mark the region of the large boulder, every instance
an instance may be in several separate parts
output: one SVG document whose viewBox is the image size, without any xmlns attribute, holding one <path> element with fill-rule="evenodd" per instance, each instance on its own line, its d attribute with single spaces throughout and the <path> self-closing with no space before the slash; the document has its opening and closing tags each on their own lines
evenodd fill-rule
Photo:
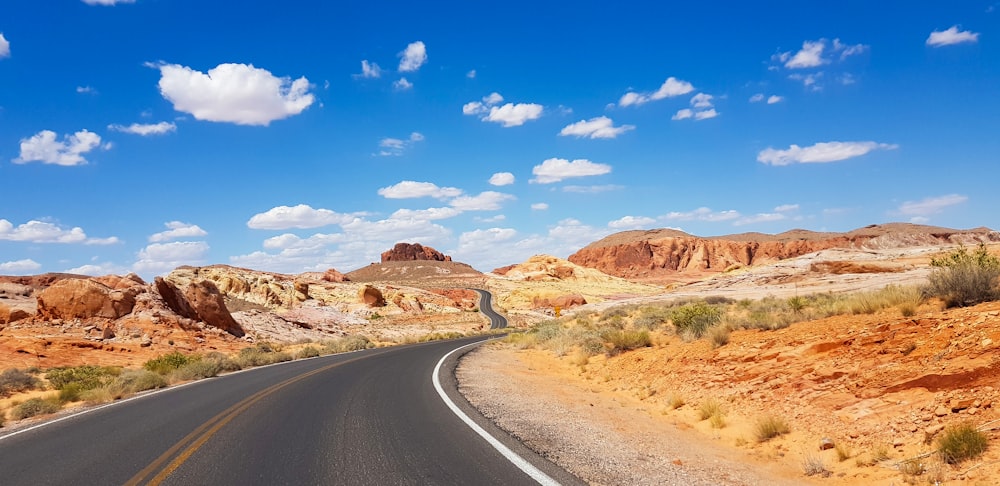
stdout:
<svg viewBox="0 0 1000 486">
<path fill-rule="evenodd" d="M 430 247 L 425 247 L 418 243 L 411 244 L 407 243 L 397 243 L 394 248 L 381 254 L 381 263 L 392 261 L 416 261 L 420 260 L 439 261 L 452 261 L 451 257 L 444 254 Z"/>
<path fill-rule="evenodd" d="M 39 316 L 46 319 L 78 319 L 96 318 L 117 319 L 132 312 L 135 302 L 136 291 L 128 290 L 115 290 L 100 282 L 90 279 L 64 279 L 56 282 L 39 293 L 37 299 Z"/>
<path fill-rule="evenodd" d="M 373 286 L 367 285 L 360 290 L 359 295 L 361 302 L 371 307 L 383 307 L 386 305 L 386 301 L 381 291 Z"/>
<path fill-rule="evenodd" d="M 22 309 L 12 308 L 0 302 L 0 324 L 6 324 L 11 323 L 30 317 L 30 314 Z"/>
<path fill-rule="evenodd" d="M 327 282 L 338 283 L 349 281 L 349 279 L 343 274 L 335 269 L 331 268 L 325 271 L 321 279 Z"/>
<path fill-rule="evenodd" d="M 582 295 L 576 294 L 570 294 L 566 295 L 561 295 L 553 297 L 547 297 L 537 296 L 532 299 L 533 308 L 553 308 L 558 307 L 563 309 L 567 309 L 574 306 L 583 305 L 587 303 L 586 299 Z"/>
<path fill-rule="evenodd" d="M 182 290 L 170 282 L 160 277 L 156 277 L 154 284 L 157 290 L 169 308 L 181 316 L 201 321 L 210 326 L 218 328 L 235 336 L 240 337 L 244 336 L 245 332 L 232 316 L 225 304 L 223 296 L 216 285 L 210 280 L 200 280 L 191 282 Z"/>
</svg>

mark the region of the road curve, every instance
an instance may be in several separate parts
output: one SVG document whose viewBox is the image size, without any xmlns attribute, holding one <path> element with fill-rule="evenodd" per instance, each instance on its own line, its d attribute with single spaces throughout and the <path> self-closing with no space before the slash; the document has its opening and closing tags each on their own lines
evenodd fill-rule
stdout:
<svg viewBox="0 0 1000 486">
<path fill-rule="evenodd" d="M 473 288 L 473 290 L 480 295 L 480 311 L 490 319 L 491 323 L 490 329 L 501 329 L 506 328 L 508 323 L 506 318 L 495 311 L 492 306 L 492 294 L 486 290 Z"/>
<path fill-rule="evenodd" d="M 272 485 L 281 484 L 413 485 L 436 484 L 538 484 L 468 427 L 444 402 L 432 385 L 432 371 L 446 354 L 481 337 L 371 350 L 291 362 L 211 379 L 107 407 L 14 435 L 0 437 L 0 472 L 4 485 L 115 484 L 165 484 Z M 459 352 L 442 362 L 439 378 L 445 391 L 458 408 L 529 463 L 562 484 L 582 484 L 575 477 L 533 453 L 485 420 L 457 393 L 454 374 Z"/>
</svg>

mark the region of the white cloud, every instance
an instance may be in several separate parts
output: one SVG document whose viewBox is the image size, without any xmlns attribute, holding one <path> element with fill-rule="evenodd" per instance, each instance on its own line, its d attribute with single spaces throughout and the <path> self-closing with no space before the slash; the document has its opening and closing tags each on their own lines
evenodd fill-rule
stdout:
<svg viewBox="0 0 1000 486">
<path fill-rule="evenodd" d="M 504 101 L 504 97 L 497 92 L 494 92 L 489 95 L 483 97 L 483 101 L 487 106 L 491 106 L 496 105 Z"/>
<path fill-rule="evenodd" d="M 293 207 L 285 206 L 277 206 L 263 213 L 259 213 L 251 217 L 247 224 L 250 229 L 279 230 L 293 228 L 313 228 L 336 224 L 343 224 L 356 218 L 359 214 L 342 214 L 326 209 L 315 209 L 308 205 L 300 204 Z"/>
<path fill-rule="evenodd" d="M 734 226 L 740 226 L 759 223 L 778 221 L 786 219 L 786 215 L 781 213 L 757 213 L 759 214 L 738 219 L 738 220 L 733 223 Z"/>
<path fill-rule="evenodd" d="M 410 72 L 417 71 L 427 60 L 426 45 L 421 41 L 416 41 L 408 45 L 405 50 L 399 53 L 400 60 L 399 67 L 399 72 Z"/>
<path fill-rule="evenodd" d="M 698 93 L 691 98 L 690 103 L 693 107 L 698 108 L 710 108 L 714 106 L 712 102 L 713 96 L 705 93 Z"/>
<path fill-rule="evenodd" d="M 492 191 L 485 191 L 476 196 L 464 196 L 458 197 L 450 201 L 451 206 L 462 211 L 493 211 L 501 209 L 503 202 L 516 199 L 513 195 Z"/>
<path fill-rule="evenodd" d="M 515 181 L 515 177 L 512 173 L 508 172 L 499 172 L 492 175 L 488 181 L 490 185 L 497 186 L 504 186 L 513 184 Z"/>
<path fill-rule="evenodd" d="M 5 58 L 10 56 L 10 44 L 8 40 L 4 36 L 2 32 L 0 32 L 0 59 Z"/>
<path fill-rule="evenodd" d="M 84 265 L 64 270 L 63 273 L 67 273 L 80 275 L 97 276 L 108 275 L 112 274 L 117 275 L 123 275 L 131 272 L 131 269 L 110 263 L 101 263 L 99 264 L 84 264 Z"/>
<path fill-rule="evenodd" d="M 134 123 L 128 126 L 113 124 L 108 126 L 108 129 L 115 131 L 145 136 L 152 135 L 160 135 L 176 131 L 176 126 L 174 123 L 165 121 L 154 124 L 144 124 Z"/>
<path fill-rule="evenodd" d="M 153 234 L 149 238 L 149 242 L 163 242 L 181 238 L 195 238 L 204 236 L 208 233 L 197 225 L 185 223 L 178 221 L 171 221 L 164 224 L 169 230 Z"/>
<path fill-rule="evenodd" d="M 718 222 L 736 219 L 740 217 L 740 213 L 734 210 L 729 210 L 717 212 L 713 211 L 709 208 L 705 207 L 701 207 L 689 212 L 671 212 L 658 218 L 670 221 L 695 221 Z"/>
<path fill-rule="evenodd" d="M 720 114 L 713 108 L 710 109 L 696 112 L 695 112 L 694 116 L 695 120 L 702 120 L 714 118 Z"/>
<path fill-rule="evenodd" d="M 128 4 L 135 3 L 136 0 L 82 0 L 85 4 L 93 6 L 95 5 L 106 6 L 113 6 L 117 4 Z"/>
<path fill-rule="evenodd" d="M 624 186 L 611 184 L 604 185 L 593 185 L 589 186 L 569 185 L 563 187 L 563 192 L 570 193 L 593 194 L 615 191 L 624 189 Z"/>
<path fill-rule="evenodd" d="M 612 139 L 617 137 L 617 136 L 635 128 L 635 125 L 623 125 L 615 128 L 612 120 L 604 115 L 570 124 L 562 129 L 559 135 L 564 136 L 575 136 L 579 138 L 602 139 Z"/>
<path fill-rule="evenodd" d="M 466 77 L 470 79 L 474 79 L 476 77 L 477 73 L 475 69 L 474 69 L 472 70 L 471 70 L 466 73 Z"/>
<path fill-rule="evenodd" d="M 406 79 L 405 77 L 401 77 L 401 78 L 393 83 L 393 88 L 399 91 L 404 91 L 412 88 L 413 84 Z"/>
<path fill-rule="evenodd" d="M 89 238 L 81 227 L 75 227 L 68 229 L 64 229 L 52 223 L 33 220 L 15 227 L 11 222 L 5 219 L 0 219 L 0 240 L 17 241 L 23 241 L 35 243 L 79 243 L 91 245 L 109 245 L 121 242 L 117 237 L 101 238 Z"/>
<path fill-rule="evenodd" d="M 758 154 L 757 160 L 763 163 L 778 166 L 783 166 L 795 163 L 823 163 L 839 161 L 864 155 L 875 150 L 893 150 L 899 147 L 894 144 L 878 143 L 873 141 L 855 142 L 841 142 L 836 141 L 819 143 L 806 147 L 801 147 L 794 144 L 784 150 L 778 150 L 769 147 Z"/>
<path fill-rule="evenodd" d="M 765 96 L 763 93 L 758 93 L 753 95 L 749 98 L 749 102 L 754 103 L 760 102 L 764 100 Z"/>
<path fill-rule="evenodd" d="M 935 47 L 939 47 L 963 43 L 974 43 L 978 41 L 979 33 L 975 33 L 970 31 L 959 31 L 959 27 L 955 25 L 944 31 L 932 31 L 926 41 L 926 45 Z"/>
<path fill-rule="evenodd" d="M 463 105 L 462 111 L 464 115 L 471 115 L 480 114 L 486 112 L 487 110 L 485 106 L 482 102 L 478 101 L 473 101 Z"/>
<path fill-rule="evenodd" d="M 898 211 L 900 214 L 914 216 L 926 216 L 939 213 L 948 207 L 964 203 L 968 200 L 967 196 L 956 194 L 943 195 L 945 196 L 930 197 L 917 201 L 906 201 L 899 206 Z"/>
<path fill-rule="evenodd" d="M 800 208 L 798 204 L 783 204 L 785 205 L 780 205 L 774 208 L 774 212 L 785 212 L 796 211 Z"/>
<path fill-rule="evenodd" d="M 418 210 L 406 209 L 399 209 L 392 214 L 389 219 L 398 220 L 408 220 L 431 221 L 451 218 L 460 215 L 462 211 L 452 207 L 443 207 L 439 208 L 431 208 Z"/>
<path fill-rule="evenodd" d="M 930 219 L 928 217 L 920 216 L 915 216 L 909 219 L 910 223 L 917 224 L 925 224 L 930 222 Z"/>
<path fill-rule="evenodd" d="M 17 165 L 35 161 L 47 164 L 54 164 L 64 166 L 84 165 L 88 162 L 82 155 L 101 146 L 101 136 L 84 129 L 73 134 L 64 136 L 62 141 L 58 141 L 56 132 L 44 130 L 29 138 L 20 139 L 20 156 L 12 161 Z"/>
<path fill-rule="evenodd" d="M 137 260 L 133 265 L 134 271 L 145 273 L 149 272 L 164 273 L 183 265 L 198 265 L 204 262 L 204 258 L 209 249 L 209 245 L 202 241 L 183 241 L 167 243 L 153 243 L 139 251 Z"/>
<path fill-rule="evenodd" d="M 823 76 L 823 72 L 818 73 L 811 73 L 807 75 L 804 75 L 797 73 L 789 75 L 788 78 L 794 80 L 801 81 L 804 87 L 817 92 L 823 88 L 818 83 Z"/>
<path fill-rule="evenodd" d="M 840 52 L 840 60 L 844 60 L 848 57 L 862 53 L 868 50 L 869 46 L 862 44 L 848 45 L 841 42 L 839 38 L 834 38 L 832 46 L 833 52 Z"/>
<path fill-rule="evenodd" d="M 401 156 L 406 148 L 417 142 L 425 140 L 425 138 L 420 132 L 412 132 L 407 140 L 395 138 L 387 137 L 380 140 L 379 145 L 381 149 L 376 155 L 383 156 Z"/>
<path fill-rule="evenodd" d="M 218 122 L 229 122 L 241 125 L 268 125 L 273 121 L 282 119 L 301 113 L 315 101 L 314 95 L 309 93 L 310 83 L 304 76 L 293 81 L 287 77 L 276 77 L 269 71 L 245 64 L 228 63 L 219 65 L 205 73 L 183 66 L 172 64 L 150 65 L 160 70 L 159 89 L 164 98 L 173 103 L 175 110 L 191 114 L 198 120 Z"/>
<path fill-rule="evenodd" d="M 490 217 L 483 217 L 477 216 L 472 219 L 477 222 L 491 223 L 498 222 L 506 220 L 506 216 L 502 214 L 498 214 Z"/>
<path fill-rule="evenodd" d="M 441 199 L 457 197 L 464 193 L 461 189 L 450 187 L 441 187 L 429 182 L 408 181 L 402 181 L 394 185 L 378 189 L 377 193 L 382 196 L 389 199 L 400 199 L 430 197 Z"/>
<path fill-rule="evenodd" d="M 641 105 L 651 101 L 683 95 L 689 93 L 694 90 L 693 85 L 687 81 L 679 80 L 674 77 L 669 77 L 661 86 L 657 91 L 651 93 L 647 92 L 643 93 L 632 92 L 628 92 L 620 98 L 619 105 L 623 107 L 634 105 Z"/>
<path fill-rule="evenodd" d="M 76 92 L 82 94 L 96 94 L 96 90 L 93 88 L 89 86 L 77 86 L 76 88 Z"/>
<path fill-rule="evenodd" d="M 541 211 L 549 209 L 549 204 L 545 203 L 534 203 L 529 207 L 533 210 L 537 211 Z"/>
<path fill-rule="evenodd" d="M 31 259 L 23 259 L 20 260 L 4 262 L 0 262 L 0 273 L 9 274 L 32 272 L 41 268 L 41 264 Z"/>
<path fill-rule="evenodd" d="M 490 108 L 489 114 L 482 118 L 485 121 L 500 123 L 504 127 L 510 127 L 523 125 L 526 121 L 539 119 L 543 112 L 543 105 L 532 103 L 508 103 L 502 106 L 494 106 Z"/>
<path fill-rule="evenodd" d="M 678 110 L 672 117 L 671 120 L 682 120 L 692 118 L 694 114 L 693 110 L 686 108 Z"/>
<path fill-rule="evenodd" d="M 608 223 L 608 227 L 616 230 L 633 229 L 639 229 L 646 228 L 654 224 L 656 220 L 652 218 L 640 216 L 639 217 L 633 216 L 625 216 L 621 218 Z"/>
<path fill-rule="evenodd" d="M 362 72 L 353 76 L 360 78 L 381 78 L 382 70 L 377 63 L 370 63 L 366 60 L 362 60 L 361 62 Z"/>
<path fill-rule="evenodd" d="M 785 99 L 781 96 L 777 95 L 772 95 L 767 98 L 767 104 L 775 104 L 780 102 L 784 100 Z"/>
<path fill-rule="evenodd" d="M 554 255 L 568 255 L 588 244 L 608 235 L 610 231 L 605 228 L 596 229 L 586 225 L 575 219 L 567 219 L 558 222 L 556 226 L 550 228 L 546 234 L 538 235 L 520 235 L 516 230 L 508 228 L 495 228 L 474 230 L 460 235 L 458 248 L 450 254 L 458 261 L 470 262 L 475 264 L 477 268 L 487 271 L 501 266 L 524 261 L 530 256 L 542 253 Z M 507 249 L 502 253 L 495 250 L 499 245 Z"/>
<path fill-rule="evenodd" d="M 823 59 L 822 55 L 827 43 L 822 39 L 818 41 L 804 41 L 801 49 L 793 55 L 789 52 L 784 53 L 780 55 L 785 67 L 792 69 L 796 69 L 817 67 L 830 61 Z"/>
<path fill-rule="evenodd" d="M 595 163 L 585 159 L 578 159 L 571 161 L 565 159 L 555 158 L 545 159 L 542 164 L 535 166 L 531 171 L 536 177 L 530 181 L 545 184 L 558 182 L 568 178 L 602 175 L 610 173 L 612 169 L 611 165 Z"/>
</svg>

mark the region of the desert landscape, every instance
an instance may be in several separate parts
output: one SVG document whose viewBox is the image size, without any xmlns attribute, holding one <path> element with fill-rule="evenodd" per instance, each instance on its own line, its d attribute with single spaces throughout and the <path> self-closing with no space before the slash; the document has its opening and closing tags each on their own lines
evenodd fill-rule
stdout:
<svg viewBox="0 0 1000 486">
<path fill-rule="evenodd" d="M 100 368 L 119 378 L 136 369 L 157 373 L 162 386 L 258 364 L 347 350 L 489 333 L 489 321 L 478 312 L 477 287 L 494 293 L 496 306 L 509 320 L 512 333 L 467 355 L 457 372 L 462 393 L 488 418 L 537 451 L 591 484 L 779 484 L 992 484 L 1000 474 L 1000 451 L 997 447 L 1000 353 L 1000 302 L 965 302 L 929 290 L 936 276 L 962 255 L 990 267 L 1000 252 L 1000 233 L 986 228 L 960 230 L 892 222 L 843 233 L 790 232 L 701 238 L 674 230 L 628 231 L 604 238 L 563 259 L 543 254 L 484 274 L 420 243 L 401 243 L 381 254 L 381 261 L 344 274 L 336 270 L 290 275 L 220 265 L 181 267 L 148 283 L 136 275 L 93 277 L 65 274 L 0 277 L 0 358 L 5 366 L 0 407 L 8 430 L 127 393 L 93 393 L 112 378 L 74 394 L 65 392 L 66 370 Z M 944 438 L 963 425 L 985 441 L 983 448 L 959 457 L 943 454 Z M 33 400 L 57 405 L 36 415 L 23 410 Z M 195 363 L 214 363 L 208 373 L 181 372 Z M 997 298 L 995 274 L 982 290 Z"/>
</svg>

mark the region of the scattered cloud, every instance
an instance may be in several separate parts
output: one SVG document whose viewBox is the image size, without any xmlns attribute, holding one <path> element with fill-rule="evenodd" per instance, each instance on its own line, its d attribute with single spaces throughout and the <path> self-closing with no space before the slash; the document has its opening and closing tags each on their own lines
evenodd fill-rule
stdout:
<svg viewBox="0 0 1000 486">
<path fill-rule="evenodd" d="M 683 120 L 687 119 L 702 120 L 718 117 L 719 113 L 713 107 L 713 96 L 705 93 L 699 93 L 691 97 L 690 104 L 693 108 L 680 109 L 672 116 L 671 120 Z"/>
<path fill-rule="evenodd" d="M 425 140 L 425 138 L 420 132 L 412 132 L 406 140 L 388 137 L 381 139 L 379 143 L 380 151 L 374 155 L 383 156 L 401 156 L 406 148 L 417 142 Z"/>
<path fill-rule="evenodd" d="M 98 245 L 105 245 L 116 244 L 121 241 L 116 237 L 100 238 L 89 238 L 81 227 L 75 227 L 68 229 L 64 229 L 53 223 L 35 220 L 31 220 L 15 227 L 11 222 L 5 219 L 0 219 L 0 240 L 29 242 L 34 243 L 52 243 Z"/>
<path fill-rule="evenodd" d="M 635 105 L 637 106 L 652 101 L 660 100 L 666 98 L 680 96 L 689 93 L 694 90 L 693 85 L 686 81 L 680 80 L 672 76 L 667 78 L 658 90 L 654 92 L 646 92 L 642 93 L 630 91 L 621 97 L 618 104 L 623 107 Z"/>
<path fill-rule="evenodd" d="M 393 83 L 394 90 L 403 91 L 413 88 L 413 84 L 406 79 L 405 77 L 401 77 L 401 78 Z"/>
<path fill-rule="evenodd" d="M 77 86 L 76 88 L 76 92 L 82 94 L 96 94 L 97 92 L 95 89 L 90 86 Z"/>
<path fill-rule="evenodd" d="M 647 228 L 656 223 L 656 220 L 652 218 L 641 216 L 625 216 L 621 218 L 610 222 L 606 225 L 610 228 L 618 230 L 635 229 L 640 229 Z"/>
<path fill-rule="evenodd" d="M 185 223 L 178 221 L 171 221 L 163 224 L 169 229 L 165 231 L 153 234 L 149 237 L 149 241 L 155 243 L 168 241 L 183 238 L 196 238 L 206 236 L 208 233 L 197 225 Z"/>
<path fill-rule="evenodd" d="M 133 268 L 136 272 L 151 273 L 162 273 L 170 271 L 177 267 L 184 265 L 199 265 L 204 263 L 204 258 L 210 248 L 206 242 L 200 241 L 181 241 L 166 243 L 152 243 L 139 251 L 137 261 L 133 264 Z"/>
<path fill-rule="evenodd" d="M 134 123 L 128 126 L 113 124 L 108 126 L 109 130 L 144 136 L 165 134 L 176 131 L 176 126 L 174 123 L 165 121 L 154 124 L 144 124 Z"/>
<path fill-rule="evenodd" d="M 862 44 L 846 45 L 837 37 L 831 42 L 824 38 L 814 41 L 804 41 L 801 49 L 794 53 L 790 51 L 777 53 L 772 56 L 772 60 L 788 69 L 804 69 L 813 68 L 832 63 L 834 59 L 842 61 L 851 56 L 860 54 L 868 50 L 869 46 Z"/>
<path fill-rule="evenodd" d="M 578 159 L 571 161 L 565 159 L 555 158 L 545 159 L 542 164 L 534 166 L 532 172 L 536 177 L 529 182 L 534 182 L 542 184 L 546 184 L 558 182 L 568 178 L 602 175 L 610 173 L 612 169 L 611 165 L 595 163 L 585 159 Z"/>
<path fill-rule="evenodd" d="M 799 73 L 795 73 L 788 76 L 788 78 L 794 80 L 802 82 L 804 87 L 813 91 L 820 91 L 823 87 L 819 84 L 819 80 L 823 77 L 823 72 L 821 72 L 804 75 Z"/>
<path fill-rule="evenodd" d="M 480 229 L 460 234 L 458 248 L 449 253 L 458 261 L 476 262 L 482 270 L 489 270 L 514 262 L 523 261 L 533 255 L 544 253 L 555 255 L 568 255 L 588 244 L 610 234 L 610 230 L 606 228 L 594 228 L 574 219 L 564 219 L 553 226 L 544 234 L 523 235 L 511 228 L 498 228 Z M 501 245 L 508 250 L 503 253 L 496 252 L 495 248 Z"/>
<path fill-rule="evenodd" d="M 939 47 L 964 43 L 976 43 L 980 34 L 969 31 L 960 31 L 958 26 L 954 25 L 948 29 L 941 31 L 932 31 L 926 41 L 926 45 L 934 47 Z"/>
<path fill-rule="evenodd" d="M 736 219 L 740 217 L 740 213 L 734 210 L 721 211 L 717 212 L 713 211 L 709 208 L 705 207 L 701 207 L 689 212 L 671 212 L 658 218 L 670 221 L 694 221 L 717 222 L 727 221 Z"/>
<path fill-rule="evenodd" d="M 399 220 L 409 219 L 410 220 L 429 221 L 445 219 L 451 218 L 460 215 L 462 211 L 452 207 L 443 207 L 439 208 L 431 208 L 418 210 L 406 209 L 399 209 L 390 216 L 390 219 Z"/>
<path fill-rule="evenodd" d="M 691 98 L 690 103 L 693 107 L 698 108 L 710 108 L 714 106 L 712 102 L 713 96 L 705 93 L 698 93 Z"/>
<path fill-rule="evenodd" d="M 788 149 L 780 150 L 769 147 L 758 154 L 757 160 L 763 163 L 776 166 L 783 166 L 795 163 L 823 163 L 839 161 L 861 156 L 876 150 L 893 150 L 898 148 L 897 144 L 878 143 L 873 141 L 853 142 L 844 142 L 835 141 L 817 143 L 811 146 L 803 147 L 793 144 Z"/>
<path fill-rule="evenodd" d="M 784 100 L 784 97 L 777 95 L 772 95 L 767 98 L 767 104 L 775 104 L 780 102 Z"/>
<path fill-rule="evenodd" d="M 0 34 L 0 59 L 5 58 L 10 56 L 10 44 L 1 31 Z"/>
<path fill-rule="evenodd" d="M 41 268 L 41 264 L 31 259 L 23 259 L 14 261 L 0 262 L 0 273 L 5 274 L 12 274 L 32 272 Z"/>
<path fill-rule="evenodd" d="M 247 226 L 252 229 L 273 230 L 281 230 L 293 228 L 305 229 L 337 224 L 345 224 L 363 213 L 343 214 L 326 209 L 315 209 L 305 204 L 300 204 L 292 207 L 286 206 L 277 206 L 263 213 L 259 213 L 248 219 Z"/>
<path fill-rule="evenodd" d="M 64 136 L 62 141 L 57 140 L 57 134 L 49 130 L 44 130 L 31 137 L 20 140 L 20 156 L 12 161 L 16 164 L 22 164 L 30 162 L 39 162 L 64 166 L 82 165 L 88 163 L 83 155 L 101 146 L 101 136 L 84 129 L 73 134 Z"/>
<path fill-rule="evenodd" d="M 605 185 L 593 185 L 589 186 L 571 185 L 564 186 L 562 190 L 567 193 L 596 194 L 624 189 L 624 186 L 611 184 L 607 184 Z"/>
<path fill-rule="evenodd" d="M 615 128 L 612 120 L 604 115 L 570 124 L 562 129 L 559 134 L 561 136 L 575 136 L 578 138 L 603 139 L 612 139 L 628 131 L 635 129 L 635 125 L 623 125 Z"/>
<path fill-rule="evenodd" d="M 267 126 L 273 121 L 282 119 L 301 113 L 315 101 L 314 95 L 309 93 L 310 83 L 304 76 L 293 81 L 287 77 L 276 77 L 269 71 L 245 64 L 221 64 L 205 73 L 179 64 L 147 64 L 160 70 L 161 78 L 158 84 L 162 96 L 173 104 L 175 110 L 191 114 L 197 120 L 234 123 L 241 125 L 256 125 Z"/>
<path fill-rule="evenodd" d="M 695 120 L 702 120 L 714 118 L 718 116 L 719 114 L 714 108 L 706 110 L 694 112 L 694 116 Z"/>
<path fill-rule="evenodd" d="M 466 77 L 470 79 L 474 79 L 476 77 L 477 73 L 475 69 L 472 69 L 466 73 Z"/>
<path fill-rule="evenodd" d="M 506 220 L 506 216 L 502 214 L 498 214 L 490 217 L 479 217 L 479 216 L 472 218 L 477 222 L 492 223 Z"/>
<path fill-rule="evenodd" d="M 417 41 L 409 44 L 398 56 L 401 58 L 399 65 L 399 72 L 416 72 L 427 60 L 426 45 L 421 41 Z"/>
<path fill-rule="evenodd" d="M 112 275 L 123 275 L 132 271 L 131 269 L 110 263 L 100 263 L 96 264 L 86 264 L 64 270 L 62 273 L 68 273 L 72 274 L 93 276 Z"/>
<path fill-rule="evenodd" d="M 459 196 L 449 202 L 451 206 L 462 211 L 493 211 L 501 209 L 503 202 L 516 199 L 514 195 L 492 191 L 485 191 L 476 196 Z"/>
<path fill-rule="evenodd" d="M 783 204 L 785 205 L 780 205 L 774 208 L 774 211 L 779 213 L 783 212 L 787 212 L 796 211 L 801 207 L 797 204 Z"/>
<path fill-rule="evenodd" d="M 671 120 L 682 120 L 692 118 L 694 114 L 693 110 L 686 108 L 678 110 L 672 117 Z"/>
<path fill-rule="evenodd" d="M 440 187 L 435 184 L 428 182 L 421 182 L 406 180 L 394 185 L 378 189 L 377 193 L 382 196 L 389 199 L 403 199 L 427 197 L 432 197 L 438 199 L 454 198 L 462 195 L 463 191 L 460 189 L 452 187 Z"/>
<path fill-rule="evenodd" d="M 760 213 L 750 216 L 740 218 L 733 222 L 733 226 L 741 226 L 758 223 L 778 221 L 786 219 L 786 215 L 782 213 Z"/>
<path fill-rule="evenodd" d="M 93 6 L 97 5 L 104 6 L 113 6 L 119 4 L 130 4 L 135 3 L 136 0 L 82 0 L 85 4 Z"/>
<path fill-rule="evenodd" d="M 534 203 L 529 207 L 533 210 L 538 211 L 548 210 L 549 208 L 549 204 L 545 203 Z"/>
<path fill-rule="evenodd" d="M 918 201 L 907 201 L 902 203 L 897 210 L 899 214 L 910 216 L 922 216 L 924 217 L 942 212 L 945 208 L 964 203 L 968 200 L 967 196 L 956 194 L 943 195 L 945 196 L 928 197 Z M 928 221 L 925 218 L 924 222 Z"/>
<path fill-rule="evenodd" d="M 490 185 L 497 186 L 504 186 L 513 184 L 515 181 L 515 177 L 512 173 L 508 172 L 499 172 L 492 175 L 488 181 Z"/>
<path fill-rule="evenodd" d="M 910 218 L 910 223 L 917 224 L 925 224 L 930 222 L 930 218 L 922 216 L 915 216 Z"/>
<path fill-rule="evenodd" d="M 463 105 L 462 111 L 464 115 L 484 115 L 479 119 L 489 122 L 500 123 L 505 127 L 522 126 L 526 121 L 537 119 L 542 115 L 544 107 L 538 104 L 530 103 L 508 103 L 501 106 L 497 106 L 505 100 L 499 93 L 495 92 L 483 97 L 481 101 L 473 101 Z"/>
<path fill-rule="evenodd" d="M 755 103 L 763 101 L 765 99 L 765 95 L 762 93 L 758 93 L 753 95 L 749 98 L 749 102 L 751 103 Z"/>
<path fill-rule="evenodd" d="M 361 60 L 361 66 L 362 70 L 360 74 L 355 74 L 354 77 L 359 78 L 380 78 L 382 74 L 382 70 L 378 64 L 374 62 L 370 63 L 366 60 Z"/>
</svg>

